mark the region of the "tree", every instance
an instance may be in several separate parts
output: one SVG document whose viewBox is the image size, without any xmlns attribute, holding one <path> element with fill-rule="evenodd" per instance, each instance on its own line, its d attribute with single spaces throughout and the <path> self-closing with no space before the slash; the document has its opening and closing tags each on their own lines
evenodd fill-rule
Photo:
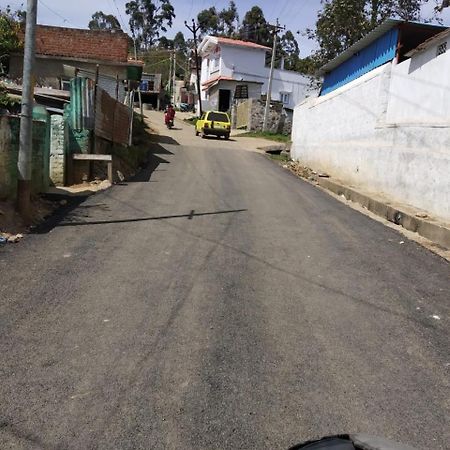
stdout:
<svg viewBox="0 0 450 450">
<path fill-rule="evenodd" d="M 223 31 L 216 8 L 214 6 L 207 9 L 200 11 L 197 17 L 199 27 L 202 34 L 220 35 Z"/>
<path fill-rule="evenodd" d="M 298 63 L 299 59 L 299 46 L 292 32 L 289 30 L 281 37 L 280 41 L 279 52 L 284 59 L 285 65 L 284 64 L 285 69 L 290 70 L 297 70 Z"/>
<path fill-rule="evenodd" d="M 262 45 L 271 46 L 273 41 L 268 25 L 263 12 L 259 6 L 253 6 L 245 15 L 239 30 L 239 36 L 241 39 L 250 41 Z"/>
<path fill-rule="evenodd" d="M 20 51 L 23 47 L 23 41 L 21 37 L 20 29 L 25 17 L 25 12 L 21 10 L 14 11 L 13 12 L 9 6 L 3 9 L 0 8 L 0 72 L 5 72 L 8 65 L 8 61 L 10 53 Z"/>
<path fill-rule="evenodd" d="M 327 0 L 324 5 L 323 9 L 318 13 L 318 18 L 316 24 L 316 28 L 314 32 L 309 31 L 309 36 L 315 39 L 319 45 L 318 58 L 316 59 L 318 63 L 327 61 L 332 59 L 366 34 L 370 28 L 369 22 L 365 8 L 367 0 L 348 0 L 344 1 L 334 0 Z"/>
<path fill-rule="evenodd" d="M 184 54 L 186 54 L 187 50 L 187 46 L 184 35 L 180 30 L 175 36 L 173 40 L 173 45 L 174 49 Z"/>
<path fill-rule="evenodd" d="M 406 20 L 419 20 L 421 6 L 428 0 L 324 0 L 322 9 L 318 14 L 315 30 L 307 30 L 307 35 L 318 42 L 319 48 L 313 59 L 318 67 L 335 57 L 361 38 L 389 17 L 397 17 Z"/>
<path fill-rule="evenodd" d="M 229 6 L 226 10 L 225 7 L 219 14 L 219 18 L 224 35 L 231 37 L 235 35 L 238 25 L 239 17 L 236 5 L 234 1 L 230 1 Z"/>
<path fill-rule="evenodd" d="M 121 30 L 121 26 L 118 20 L 115 16 L 111 14 L 107 15 L 101 11 L 98 11 L 93 14 L 88 26 L 89 30 Z"/>
<path fill-rule="evenodd" d="M 221 36 L 234 37 L 238 23 L 239 18 L 236 5 L 234 1 L 230 1 L 228 8 L 225 8 L 219 12 L 214 6 L 203 10 L 198 14 L 197 18 L 202 34 L 209 34 L 217 36 Z"/>
<path fill-rule="evenodd" d="M 150 48 L 158 41 L 161 32 L 167 32 L 167 28 L 172 26 L 172 22 L 175 17 L 174 9 L 169 0 L 134 0 L 126 3 L 125 8 L 126 14 L 130 16 L 129 21 L 130 29 L 138 47 L 145 50 Z"/>
<path fill-rule="evenodd" d="M 162 49 L 173 49 L 174 45 L 174 41 L 170 39 L 169 40 L 166 36 L 162 36 L 159 40 L 158 47 Z"/>
</svg>

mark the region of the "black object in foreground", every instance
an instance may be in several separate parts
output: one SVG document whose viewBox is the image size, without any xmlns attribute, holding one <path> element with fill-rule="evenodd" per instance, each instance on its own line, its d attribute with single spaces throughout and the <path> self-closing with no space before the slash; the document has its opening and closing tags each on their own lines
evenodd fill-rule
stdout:
<svg viewBox="0 0 450 450">
<path fill-rule="evenodd" d="M 326 450 L 330 449 L 335 450 L 415 450 L 414 448 L 401 444 L 396 443 L 386 439 L 362 434 L 356 434 L 352 435 L 338 435 L 325 437 L 319 440 L 303 442 L 292 447 L 288 450 L 306 449 L 313 450 Z"/>
</svg>

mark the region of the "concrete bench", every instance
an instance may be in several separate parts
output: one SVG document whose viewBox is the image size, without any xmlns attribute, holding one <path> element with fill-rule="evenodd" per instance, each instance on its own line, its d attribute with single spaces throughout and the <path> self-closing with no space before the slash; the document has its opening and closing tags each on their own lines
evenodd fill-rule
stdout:
<svg viewBox="0 0 450 450">
<path fill-rule="evenodd" d="M 72 160 L 93 161 L 105 161 L 107 164 L 107 171 L 108 179 L 112 185 L 113 181 L 113 164 L 112 155 L 102 154 L 84 154 L 76 153 L 72 155 Z"/>
</svg>

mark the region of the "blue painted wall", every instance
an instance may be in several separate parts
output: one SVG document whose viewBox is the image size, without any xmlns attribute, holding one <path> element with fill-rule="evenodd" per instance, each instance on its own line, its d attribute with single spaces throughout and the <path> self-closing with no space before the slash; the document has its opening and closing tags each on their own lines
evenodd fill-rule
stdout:
<svg viewBox="0 0 450 450">
<path fill-rule="evenodd" d="M 321 93 L 322 96 L 342 86 L 393 59 L 395 56 L 398 37 L 398 28 L 394 28 L 385 34 L 381 36 L 367 47 L 361 50 L 343 63 L 325 75 Z"/>
</svg>

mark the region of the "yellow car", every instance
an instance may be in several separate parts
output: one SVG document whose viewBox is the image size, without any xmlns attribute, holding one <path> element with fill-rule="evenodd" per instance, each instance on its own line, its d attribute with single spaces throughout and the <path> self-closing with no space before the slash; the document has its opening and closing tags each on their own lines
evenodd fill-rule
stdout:
<svg viewBox="0 0 450 450">
<path fill-rule="evenodd" d="M 197 120 L 195 128 L 195 133 L 197 137 L 200 133 L 203 139 L 206 135 L 214 135 L 218 137 L 222 136 L 226 139 L 230 138 L 231 124 L 230 119 L 228 114 L 224 112 L 212 111 L 208 111 L 203 113 L 201 117 Z"/>
</svg>

